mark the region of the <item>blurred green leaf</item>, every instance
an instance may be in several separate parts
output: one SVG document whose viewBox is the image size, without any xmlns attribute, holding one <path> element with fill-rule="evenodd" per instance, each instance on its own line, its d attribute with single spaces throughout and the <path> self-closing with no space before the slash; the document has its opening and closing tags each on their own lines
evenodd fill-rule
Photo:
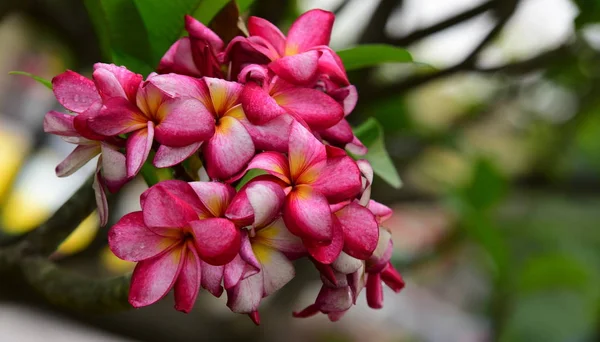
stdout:
<svg viewBox="0 0 600 342">
<path fill-rule="evenodd" d="M 12 71 L 8 73 L 10 74 L 8 75 L 20 75 L 27 76 L 33 79 L 43 85 L 52 90 L 53 89 L 51 81 L 45 79 L 27 72 L 19 71 Z"/>
<path fill-rule="evenodd" d="M 408 51 L 404 49 L 389 45 L 381 44 L 366 44 L 339 51 L 336 52 L 342 60 L 347 71 L 374 66 L 384 63 L 407 63 L 413 61 L 412 57 Z"/>
<path fill-rule="evenodd" d="M 374 173 L 381 177 L 386 182 L 396 189 L 401 187 L 402 183 L 399 175 L 385 147 L 383 130 L 380 124 L 373 118 L 369 118 L 368 120 L 358 127 L 354 129 L 354 133 L 369 150 L 366 155 L 358 158 L 363 158 L 368 160 L 373 168 Z"/>
<path fill-rule="evenodd" d="M 600 1 L 596 0 L 574 0 L 575 4 L 579 7 L 579 13 L 575 20 L 575 24 L 577 29 L 581 28 L 587 24 L 600 22 Z"/>
<path fill-rule="evenodd" d="M 238 4 L 239 12 L 242 14 L 250 9 L 251 6 L 254 2 L 254 0 L 236 0 L 237 6 Z"/>
<path fill-rule="evenodd" d="M 251 169 L 240 179 L 239 183 L 235 186 L 236 190 L 239 190 L 252 179 L 261 175 L 267 174 L 267 172 L 263 170 L 259 169 Z"/>
<path fill-rule="evenodd" d="M 518 287 L 520 292 L 528 292 L 553 289 L 563 289 L 587 291 L 590 285 L 594 284 L 593 277 L 593 270 L 590 270 L 588 265 L 584 264 L 574 257 L 569 255 L 556 253 L 546 254 L 538 255 L 526 261 L 519 273 L 518 280 Z"/>
<path fill-rule="evenodd" d="M 146 75 L 154 70 L 154 60 L 145 25 L 133 1 L 113 0 L 84 0 L 87 10 L 94 25 L 102 47 L 105 57 L 110 59 L 114 63 L 118 65 L 123 65 L 136 72 Z"/>
<path fill-rule="evenodd" d="M 209 1 L 201 1 L 195 10 L 193 11 L 191 15 L 198 20 L 207 26 L 208 26 L 210 22 L 213 18 L 215 16 L 228 4 L 230 0 L 211 0 Z"/>
<path fill-rule="evenodd" d="M 506 192 L 507 184 L 506 180 L 494 165 L 488 159 L 479 159 L 474 167 L 473 177 L 470 183 L 465 187 L 459 191 L 464 200 L 467 202 L 477 210 L 485 210 L 490 208 L 501 200 L 505 193 Z"/>
<path fill-rule="evenodd" d="M 173 179 L 173 172 L 171 168 L 156 168 L 152 163 L 154 156 L 154 152 L 152 152 L 148 158 L 141 168 L 140 173 L 149 187 L 153 186 L 161 181 L 166 180 Z"/>
</svg>

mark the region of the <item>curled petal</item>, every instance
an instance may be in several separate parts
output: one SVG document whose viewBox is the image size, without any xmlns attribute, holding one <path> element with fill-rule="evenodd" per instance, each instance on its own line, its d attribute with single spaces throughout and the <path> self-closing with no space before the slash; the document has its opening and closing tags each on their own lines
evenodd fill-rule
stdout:
<svg viewBox="0 0 600 342">
<path fill-rule="evenodd" d="M 383 307 L 383 290 L 380 273 L 369 273 L 367 277 L 366 291 L 366 295 L 368 306 L 375 309 L 379 309 Z"/>
<path fill-rule="evenodd" d="M 221 51 L 224 47 L 224 43 L 220 37 L 214 32 L 199 21 L 189 15 L 185 15 L 185 28 L 188 32 L 190 37 L 200 40 L 209 44 L 214 51 Z"/>
<path fill-rule="evenodd" d="M 283 212 L 283 217 L 286 225 L 291 232 L 304 240 L 314 241 L 316 243 L 322 243 L 327 244 L 331 242 L 333 238 L 333 226 L 331 214 L 327 200 L 325 197 L 308 186 L 302 185 L 296 187 L 287 196 Z"/>
<path fill-rule="evenodd" d="M 320 56 L 320 52 L 313 50 L 297 54 L 289 55 L 275 60 L 269 64 L 269 68 L 276 74 L 283 79 L 291 83 L 298 85 L 309 85 L 317 79 L 318 75 L 318 61 Z"/>
<path fill-rule="evenodd" d="M 323 46 L 317 49 L 322 53 L 319 59 L 318 66 L 319 64 L 319 72 L 328 76 L 330 79 L 338 84 L 345 86 L 349 84 L 349 83 L 343 63 L 337 54 L 333 50 L 326 46 Z M 354 106 L 353 104 L 347 113 L 347 114 L 351 111 Z M 356 103 L 356 98 L 353 102 Z"/>
<path fill-rule="evenodd" d="M 114 97 L 122 97 L 132 102 L 135 102 L 135 97 L 139 86 L 143 79 L 142 75 L 133 73 L 124 67 L 112 64 L 96 63 L 94 66 L 94 71 L 93 76 L 95 84 L 101 97 L 105 100 Z"/>
<path fill-rule="evenodd" d="M 370 200 L 368 203 L 367 208 L 374 214 L 377 221 L 379 223 L 385 222 L 388 219 L 393 215 L 393 213 L 392 209 L 380 203 L 373 200 Z"/>
<path fill-rule="evenodd" d="M 195 143 L 209 139 L 215 132 L 214 123 L 214 119 L 209 111 L 199 100 L 192 98 L 179 97 L 167 100 L 160 106 L 157 115 L 162 118 L 156 128 L 156 140 L 163 144 L 173 147 L 183 147 Z"/>
<path fill-rule="evenodd" d="M 365 260 L 371 256 L 377 246 L 379 238 L 379 227 L 374 215 L 366 208 L 355 202 L 353 202 L 335 213 L 341 224 L 344 236 L 344 251 L 350 255 L 358 259 Z"/>
<path fill-rule="evenodd" d="M 340 157 L 328 158 L 326 166 L 321 172 L 318 179 L 313 183 L 313 187 L 327 197 L 327 199 L 333 203 L 339 202 L 353 198 L 360 193 L 362 186 L 359 168 L 354 160 L 347 156 Z M 330 146 L 328 149 L 332 149 Z"/>
<path fill-rule="evenodd" d="M 52 81 L 53 91 L 59 103 L 69 110 L 78 113 L 85 111 L 93 103 L 101 101 L 101 99 L 92 80 L 72 71 L 68 70 L 67 71 L 53 78 Z"/>
<path fill-rule="evenodd" d="M 201 276 L 200 261 L 193 246 L 188 245 L 186 249 L 186 254 L 183 259 L 183 265 L 174 285 L 175 309 L 182 312 L 189 313 L 193 307 L 197 298 L 201 282 Z"/>
<path fill-rule="evenodd" d="M 125 155 L 118 151 L 118 150 L 115 146 L 102 142 L 100 145 L 102 154 L 101 159 L 102 171 L 102 175 L 109 190 L 114 193 L 120 189 L 128 180 L 127 176 L 126 161 Z"/>
<path fill-rule="evenodd" d="M 142 195 L 143 199 L 142 208 L 144 215 L 144 222 L 150 229 L 158 233 L 157 228 L 165 227 L 176 228 L 186 227 L 190 221 L 197 220 L 198 216 L 196 211 L 201 205 L 190 186 L 184 181 L 173 180 L 161 182 L 147 190 Z"/>
<path fill-rule="evenodd" d="M 322 138 L 326 140 L 333 145 L 340 147 L 344 147 L 348 143 L 352 142 L 354 135 L 351 127 L 347 120 L 343 119 L 333 126 L 327 129 L 323 130 L 319 132 Z"/>
<path fill-rule="evenodd" d="M 165 236 L 160 235 L 148 229 L 144 223 L 142 211 L 136 211 L 128 214 L 122 217 L 110 230 L 108 234 L 108 242 L 111 250 L 115 255 L 121 259 L 136 262 L 154 257 L 172 248 L 179 240 L 173 237 Z"/>
<path fill-rule="evenodd" d="M 380 227 L 379 238 L 377 246 L 371 257 L 367 260 L 366 265 L 366 271 L 371 273 L 380 272 L 384 269 L 390 260 L 393 252 L 393 242 L 391 238 L 391 234 L 385 229 Z"/>
<path fill-rule="evenodd" d="M 254 169 L 259 169 L 263 170 L 289 184 L 290 180 L 288 160 L 281 153 L 273 152 L 264 152 L 255 156 L 250 162 L 247 167 L 247 170 Z"/>
<path fill-rule="evenodd" d="M 292 52 L 287 50 L 305 51 L 310 48 L 321 45 L 328 45 L 330 38 L 335 18 L 334 14 L 332 12 L 316 9 L 307 12 L 298 17 L 295 22 L 291 26 L 287 37 L 286 52 Z"/>
<path fill-rule="evenodd" d="M 251 64 L 244 67 L 240 72 L 238 76 L 238 82 L 244 84 L 248 82 L 255 82 L 259 84 L 262 84 L 268 80 L 269 74 L 269 70 L 265 66 L 256 64 Z"/>
<path fill-rule="evenodd" d="M 95 199 L 97 207 L 100 223 L 102 227 L 106 225 L 108 221 L 108 205 L 103 183 L 99 168 L 97 168 L 92 186 L 95 195 Z"/>
<path fill-rule="evenodd" d="M 56 135 L 70 137 L 79 137 L 78 133 L 75 129 L 73 123 L 75 116 L 54 111 L 49 111 L 44 118 L 43 126 L 44 132 Z"/>
<path fill-rule="evenodd" d="M 355 135 L 352 141 L 352 142 L 346 145 L 346 149 L 350 152 L 356 155 L 363 156 L 368 153 L 368 149 Z"/>
<path fill-rule="evenodd" d="M 213 265 L 223 265 L 233 260 L 240 250 L 241 242 L 241 236 L 240 232 L 230 220 L 219 218 L 210 218 L 206 219 L 190 222 L 199 256 L 204 261 Z"/>
<path fill-rule="evenodd" d="M 179 164 L 192 155 L 199 149 L 203 142 L 197 142 L 183 147 L 170 147 L 165 145 L 161 145 L 158 149 L 154 157 L 153 162 L 154 166 L 161 168 L 170 167 L 174 165 Z"/>
<path fill-rule="evenodd" d="M 388 262 L 387 266 L 386 266 L 381 273 L 381 278 L 386 285 L 396 292 L 400 292 L 405 286 L 405 282 L 399 272 L 394 268 L 392 264 Z"/>
<path fill-rule="evenodd" d="M 245 84 L 240 96 L 240 100 L 245 114 L 250 122 L 256 125 L 262 125 L 286 113 L 286 112 L 267 91 L 257 84 L 253 82 Z"/>
<path fill-rule="evenodd" d="M 259 36 L 267 41 L 277 50 L 280 55 L 283 55 L 285 47 L 286 38 L 280 30 L 274 25 L 268 21 L 264 19 L 257 17 L 252 16 L 248 18 L 248 31 L 251 36 Z"/>
<path fill-rule="evenodd" d="M 322 264 L 328 265 L 334 262 L 338 257 L 342 251 L 344 244 L 344 236 L 339 222 L 335 217 L 333 220 L 333 237 L 330 243 L 326 245 L 323 244 L 307 242 L 307 249 L 311 256 L 317 261 Z"/>
<path fill-rule="evenodd" d="M 325 163 L 327 156 L 325 146 L 309 131 L 298 122 L 293 122 L 290 132 L 288 160 L 289 158 L 289 168 L 292 179 L 301 184 L 309 184 L 315 181 Z"/>
<path fill-rule="evenodd" d="M 221 284 L 223 277 L 224 270 L 224 266 L 214 266 L 202 261 L 201 262 L 201 278 L 202 287 L 208 290 L 212 294 L 216 297 L 220 297 L 223 291 Z"/>
<path fill-rule="evenodd" d="M 362 193 L 359 202 L 362 206 L 367 206 L 370 200 L 371 194 L 371 188 L 373 181 L 374 174 L 373 169 L 370 163 L 366 159 L 356 160 L 356 162 L 362 175 L 361 179 L 362 187 Z"/>
<path fill-rule="evenodd" d="M 202 76 L 202 74 L 195 64 L 192 52 L 191 42 L 189 37 L 182 37 L 173 44 L 167 51 L 160 61 L 157 71 L 162 74 L 174 73 L 191 76 L 200 77 Z"/>
<path fill-rule="evenodd" d="M 232 201 L 226 213 L 227 218 L 239 221 L 244 225 L 252 225 L 255 227 L 261 227 L 271 222 L 279 213 L 285 199 L 285 195 L 281 187 L 278 183 L 270 181 L 270 177 L 261 177 L 259 176 L 244 186 L 236 195 Z"/>
<path fill-rule="evenodd" d="M 244 126 L 236 119 L 232 117 L 227 116 L 220 119 L 215 131 L 214 136 L 203 145 L 203 154 L 207 160 L 206 169 L 209 176 L 214 179 L 228 179 L 243 169 L 254 155 L 255 151 L 254 145 L 251 137 Z"/>
<path fill-rule="evenodd" d="M 235 189 L 229 185 L 223 183 L 213 182 L 190 182 L 189 184 L 200 200 L 206 214 L 202 214 L 203 217 L 222 217 L 235 194 Z"/>
<path fill-rule="evenodd" d="M 97 143 L 92 145 L 79 145 L 57 166 L 55 170 L 58 177 L 65 177 L 70 175 L 81 168 L 84 165 L 100 153 L 100 147 Z"/>
<path fill-rule="evenodd" d="M 164 297 L 168 293 L 175 283 L 185 260 L 183 257 L 184 247 L 180 246 L 172 249 L 168 252 L 153 258 L 140 261 L 137 265 L 132 275 L 131 285 L 129 295 L 129 301 L 131 305 L 137 308 L 153 304 Z"/>
<path fill-rule="evenodd" d="M 355 107 L 358 100 L 358 94 L 356 88 L 352 85 L 346 87 L 333 90 L 328 93 L 331 97 L 340 103 L 343 107 L 345 116 L 349 115 Z"/>
<path fill-rule="evenodd" d="M 127 177 L 130 178 L 134 177 L 140 170 L 147 158 L 151 149 L 154 136 L 154 126 L 152 122 L 148 120 L 147 125 L 147 129 L 140 129 L 131 134 L 127 139 L 126 152 L 126 157 Z"/>
<path fill-rule="evenodd" d="M 238 254 L 233 260 L 225 265 L 224 266 L 223 280 L 225 289 L 228 290 L 234 287 L 239 283 L 243 276 L 247 267 L 246 263 Z"/>
</svg>

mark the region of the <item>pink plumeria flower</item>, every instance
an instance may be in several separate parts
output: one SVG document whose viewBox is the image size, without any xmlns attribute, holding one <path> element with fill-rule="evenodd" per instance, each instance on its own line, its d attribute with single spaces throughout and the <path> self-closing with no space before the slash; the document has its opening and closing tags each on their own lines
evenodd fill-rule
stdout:
<svg viewBox="0 0 600 342">
<path fill-rule="evenodd" d="M 286 197 L 283 210 L 283 217 L 286 225 L 293 234 L 302 238 L 309 249 L 318 245 L 330 245 L 335 237 L 340 235 L 333 232 L 339 225 L 334 225 L 329 203 L 337 203 L 353 198 L 360 192 L 361 186 L 360 174 L 355 162 L 341 150 L 331 147 L 326 147 L 298 122 L 294 122 L 291 127 L 287 159 L 283 154 L 272 152 L 264 152 L 255 156 L 246 169 L 263 169 L 272 175 L 272 179 L 285 189 Z M 332 262 L 337 256 L 330 257 L 320 262 Z"/>
<path fill-rule="evenodd" d="M 321 91 L 309 88 L 295 86 L 285 81 L 281 77 L 276 76 L 271 78 L 254 79 L 246 83 L 240 98 L 245 113 L 249 121 L 256 125 L 263 125 L 285 114 L 289 114 L 308 125 L 311 129 L 322 130 L 329 128 L 339 123 L 344 117 L 343 107 L 335 100 Z"/>
<path fill-rule="evenodd" d="M 88 120 L 89 127 L 96 133 L 108 136 L 114 136 L 129 133 L 126 149 L 128 177 L 133 177 L 138 173 L 149 154 L 154 140 L 161 144 L 154 158 L 154 164 L 158 167 L 168 167 L 179 163 L 195 152 L 205 140 L 213 136 L 215 130 L 213 117 L 207 108 L 198 100 L 192 97 L 180 95 L 192 92 L 197 83 L 194 78 L 173 74 L 166 75 L 151 75 L 137 90 L 135 97 L 135 104 L 118 97 L 114 97 L 105 102 L 106 108 L 97 115 Z"/>
<path fill-rule="evenodd" d="M 300 16 L 290 27 L 287 37 L 275 26 L 266 20 L 258 17 L 250 17 L 247 25 L 250 36 L 246 38 L 240 37 L 232 40 L 227 50 L 232 50 L 236 44 L 247 46 L 265 56 L 271 62 L 267 65 L 279 76 L 292 83 L 300 85 L 311 85 L 316 81 L 319 74 L 319 69 L 328 69 L 332 67 L 338 68 L 339 63 L 335 59 L 336 55 L 328 46 L 335 17 L 333 13 L 321 10 L 311 10 Z M 226 50 L 226 55 L 234 52 L 227 51 Z M 341 72 L 336 70 L 336 74 Z"/>
<path fill-rule="evenodd" d="M 129 300 L 134 307 L 140 307 L 152 304 L 164 297 L 174 287 L 175 295 L 176 309 L 187 313 L 192 309 L 200 287 L 214 288 L 215 282 L 220 284 L 222 272 L 219 266 L 229 263 L 239 254 L 241 243 L 241 235 L 239 229 L 229 220 L 222 217 L 226 207 L 222 207 L 235 192 L 232 187 L 219 183 L 164 181 L 147 190 L 141 197 L 142 210 L 124 216 L 109 232 L 109 246 L 116 256 L 122 259 L 137 262 L 132 278 Z"/>
<path fill-rule="evenodd" d="M 218 57 L 224 47 L 224 43 L 219 36 L 193 17 L 185 15 L 185 28 L 190 36 L 181 38 L 172 45 L 162 58 L 157 69 L 158 73 L 164 74 L 173 73 L 197 77 L 207 76 L 210 77 L 222 77 L 222 72 Z"/>
</svg>

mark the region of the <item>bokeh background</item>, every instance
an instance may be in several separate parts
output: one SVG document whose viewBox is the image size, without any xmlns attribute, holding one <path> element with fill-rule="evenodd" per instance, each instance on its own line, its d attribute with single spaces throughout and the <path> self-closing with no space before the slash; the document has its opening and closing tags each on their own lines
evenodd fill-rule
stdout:
<svg viewBox="0 0 600 342">
<path fill-rule="evenodd" d="M 399 294 L 386 291 L 384 309 L 370 310 L 363 299 L 339 322 L 331 325 L 324 316 L 294 320 L 290 313 L 311 303 L 319 288 L 318 275 L 299 263 L 297 278 L 262 305 L 263 326 L 255 327 L 246 316 L 231 314 L 221 300 L 203 293 L 190 316 L 173 311 L 170 299 L 141 310 L 107 314 L 73 312 L 49 305 L 16 274 L 0 274 L 0 341 L 434 341 L 600 341 L 600 0 L 255 0 L 249 13 L 269 19 L 285 29 L 297 15 L 311 8 L 329 9 L 337 14 L 331 45 L 335 50 L 363 43 L 385 43 L 406 47 L 418 63 L 383 65 L 350 73 L 350 79 L 359 88 L 359 106 L 349 118 L 355 126 L 374 116 L 384 127 L 386 145 L 404 183 L 399 191 L 377 178 L 373 197 L 396 210 L 387 227 L 392 230 L 396 249 L 393 261 L 404 276 L 408 286 Z M 68 68 L 88 75 L 94 62 L 103 60 L 94 30 L 81 0 L 1 0 L 0 9 L 0 246 L 8 244 L 47 219 L 92 173 L 95 162 L 68 178 L 58 179 L 53 169 L 73 147 L 41 130 L 43 117 L 48 110 L 61 109 L 49 90 L 27 77 L 7 75 L 10 70 L 23 70 L 49 79 Z M 129 273 L 133 265 L 116 260 L 106 248 L 106 228 L 99 228 L 94 214 L 52 256 L 60 265 L 91 277 Z M 140 178 L 111 199 L 111 222 L 139 207 L 138 199 L 146 184 Z"/>
</svg>

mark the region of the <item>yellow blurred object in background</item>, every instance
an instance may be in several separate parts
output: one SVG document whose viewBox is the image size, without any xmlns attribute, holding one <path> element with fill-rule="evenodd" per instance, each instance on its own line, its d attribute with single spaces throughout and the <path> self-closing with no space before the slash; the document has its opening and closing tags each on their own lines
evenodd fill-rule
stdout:
<svg viewBox="0 0 600 342">
<path fill-rule="evenodd" d="M 25 191 L 15 191 L 8 197 L 2 210 L 1 220 L 4 232 L 10 235 L 16 235 L 26 233 L 32 230 L 48 219 L 51 213 L 51 208 L 47 205 L 36 200 Z"/>
<path fill-rule="evenodd" d="M 0 160 L 2 161 L 2 165 L 0 169 L 0 203 L 5 196 L 7 192 L 10 188 L 22 164 L 30 145 L 30 141 L 23 135 L 18 132 L 13 131 L 9 131 L 3 122 L 3 128 L 0 128 Z"/>
<path fill-rule="evenodd" d="M 110 272 L 116 274 L 124 274 L 132 271 L 137 263 L 122 260 L 115 256 L 107 245 L 101 252 L 100 256 L 102 265 Z"/>
<path fill-rule="evenodd" d="M 96 236 L 99 228 L 100 223 L 97 211 L 94 211 L 83 221 L 81 223 L 57 249 L 57 254 L 62 255 L 69 255 L 77 253 L 83 250 L 88 246 L 89 246 Z"/>
</svg>

